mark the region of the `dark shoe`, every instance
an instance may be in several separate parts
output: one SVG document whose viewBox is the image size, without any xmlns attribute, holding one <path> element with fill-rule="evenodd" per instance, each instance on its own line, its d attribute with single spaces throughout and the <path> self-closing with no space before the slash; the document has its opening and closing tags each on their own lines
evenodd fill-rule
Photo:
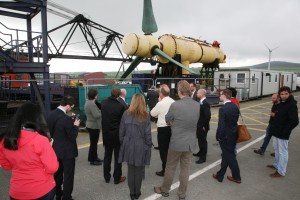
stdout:
<svg viewBox="0 0 300 200">
<path fill-rule="evenodd" d="M 94 161 L 90 162 L 90 165 L 96 165 L 97 166 L 102 165 L 102 162 L 97 161 Z"/>
<path fill-rule="evenodd" d="M 207 161 L 205 160 L 200 158 L 197 162 L 196 160 L 196 164 L 201 164 Z"/>
<path fill-rule="evenodd" d="M 212 177 L 218 181 L 218 182 L 222 182 L 222 180 L 218 178 L 217 174 L 212 174 Z"/>
<path fill-rule="evenodd" d="M 180 200 L 185 200 L 187 198 L 185 197 L 179 197 L 178 195 L 179 199 Z"/>
<path fill-rule="evenodd" d="M 139 198 L 141 195 L 141 193 L 137 194 L 134 194 L 134 198 L 136 199 L 140 199 Z"/>
<path fill-rule="evenodd" d="M 273 157 L 275 157 L 275 153 L 273 153 L 269 154 Z"/>
<path fill-rule="evenodd" d="M 154 147 L 154 149 L 159 150 L 159 149 L 158 145 L 157 147 Z"/>
<path fill-rule="evenodd" d="M 97 158 L 96 161 L 101 162 L 103 162 L 103 160 L 99 158 Z"/>
<path fill-rule="evenodd" d="M 283 177 L 285 176 L 282 176 L 282 175 L 278 173 L 278 171 L 277 171 L 274 173 L 270 174 L 270 177 L 276 178 Z"/>
<path fill-rule="evenodd" d="M 161 189 L 161 187 L 154 187 L 154 192 L 158 194 L 160 194 L 164 197 L 168 197 L 169 195 L 170 194 L 166 192 L 162 192 Z"/>
<path fill-rule="evenodd" d="M 119 181 L 115 181 L 114 184 L 118 184 L 123 182 L 127 179 L 126 178 L 125 176 L 121 176 L 120 180 Z"/>
<path fill-rule="evenodd" d="M 130 199 L 132 200 L 136 199 L 135 198 L 133 194 L 130 194 Z"/>
<path fill-rule="evenodd" d="M 198 157 L 200 156 L 199 152 L 197 153 L 193 153 L 193 156 Z"/>
<path fill-rule="evenodd" d="M 110 179 L 105 179 L 106 184 L 107 183 L 110 183 Z"/>
<path fill-rule="evenodd" d="M 263 151 L 260 149 L 256 149 L 255 148 L 254 153 L 261 155 L 264 155 L 264 151 Z"/>
<path fill-rule="evenodd" d="M 273 169 L 277 170 L 276 169 L 273 165 L 272 165 L 267 165 L 266 167 Z"/>
<path fill-rule="evenodd" d="M 164 171 L 162 171 L 164 170 L 160 171 L 154 173 L 158 176 L 162 176 L 163 178 L 164 174 Z"/>
<path fill-rule="evenodd" d="M 227 178 L 228 180 L 236 183 L 241 184 L 241 180 L 237 180 L 235 179 L 231 176 L 227 176 Z"/>
</svg>

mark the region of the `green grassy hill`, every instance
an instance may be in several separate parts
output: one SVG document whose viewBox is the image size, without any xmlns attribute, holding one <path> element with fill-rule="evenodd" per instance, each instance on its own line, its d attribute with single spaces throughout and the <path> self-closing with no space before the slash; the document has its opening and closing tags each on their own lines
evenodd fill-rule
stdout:
<svg viewBox="0 0 300 200">
<path fill-rule="evenodd" d="M 286 71 L 300 73 L 300 63 L 295 63 L 280 61 L 272 61 L 270 64 L 270 68 L 271 70 L 280 71 Z M 249 66 L 247 66 L 251 68 L 252 69 L 268 69 L 268 62 L 264 63 L 262 63 L 257 65 Z"/>
</svg>

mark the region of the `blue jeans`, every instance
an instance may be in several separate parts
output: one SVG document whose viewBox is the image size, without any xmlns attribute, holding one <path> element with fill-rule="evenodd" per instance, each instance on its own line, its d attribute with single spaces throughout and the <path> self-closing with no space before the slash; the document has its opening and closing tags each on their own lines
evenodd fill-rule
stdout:
<svg viewBox="0 0 300 200">
<path fill-rule="evenodd" d="M 269 124 L 266 129 L 266 134 L 264 138 L 264 141 L 261 147 L 259 148 L 263 151 L 261 152 L 265 152 L 266 149 L 269 143 L 272 136 L 272 135 L 269 134 L 270 128 Z"/>
<path fill-rule="evenodd" d="M 273 164 L 273 165 L 277 170 L 277 171 L 280 175 L 285 176 L 286 172 L 287 165 L 288 161 L 288 140 L 285 140 L 274 137 L 273 140 L 273 144 L 275 152 L 275 161 Z"/>
</svg>

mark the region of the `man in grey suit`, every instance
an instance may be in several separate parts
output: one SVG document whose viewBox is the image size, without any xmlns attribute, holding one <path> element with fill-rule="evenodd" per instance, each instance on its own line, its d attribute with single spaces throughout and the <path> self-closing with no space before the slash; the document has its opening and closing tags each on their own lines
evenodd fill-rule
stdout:
<svg viewBox="0 0 300 200">
<path fill-rule="evenodd" d="M 164 177 L 164 181 L 160 187 L 154 187 L 155 193 L 161 194 L 166 197 L 169 196 L 169 192 L 174 176 L 178 162 L 180 162 L 180 169 L 179 180 L 180 184 L 177 193 L 179 199 L 185 199 L 189 175 L 189 170 L 191 162 L 192 153 L 196 148 L 196 135 L 197 123 L 199 118 L 200 112 L 200 104 L 192 99 L 190 96 L 190 87 L 188 81 L 182 80 L 178 82 L 177 88 L 180 99 L 172 104 L 171 105 L 169 110 L 165 117 L 166 121 L 171 127 L 172 132 L 167 159 L 166 167 Z"/>
</svg>

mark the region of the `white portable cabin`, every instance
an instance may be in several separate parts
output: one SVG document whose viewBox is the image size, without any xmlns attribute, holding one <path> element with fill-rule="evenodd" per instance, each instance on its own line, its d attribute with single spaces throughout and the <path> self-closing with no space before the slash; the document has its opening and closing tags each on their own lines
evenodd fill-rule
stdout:
<svg viewBox="0 0 300 200">
<path fill-rule="evenodd" d="M 225 70 L 216 71 L 214 74 L 214 84 L 219 90 L 224 89 L 229 87 L 233 87 L 237 89 L 237 98 L 240 100 L 246 100 L 249 98 L 256 98 L 272 94 L 278 92 L 279 88 L 283 86 L 289 86 L 293 91 L 296 90 L 296 86 L 297 74 L 292 72 L 272 71 L 256 69 L 223 69 Z"/>
</svg>

